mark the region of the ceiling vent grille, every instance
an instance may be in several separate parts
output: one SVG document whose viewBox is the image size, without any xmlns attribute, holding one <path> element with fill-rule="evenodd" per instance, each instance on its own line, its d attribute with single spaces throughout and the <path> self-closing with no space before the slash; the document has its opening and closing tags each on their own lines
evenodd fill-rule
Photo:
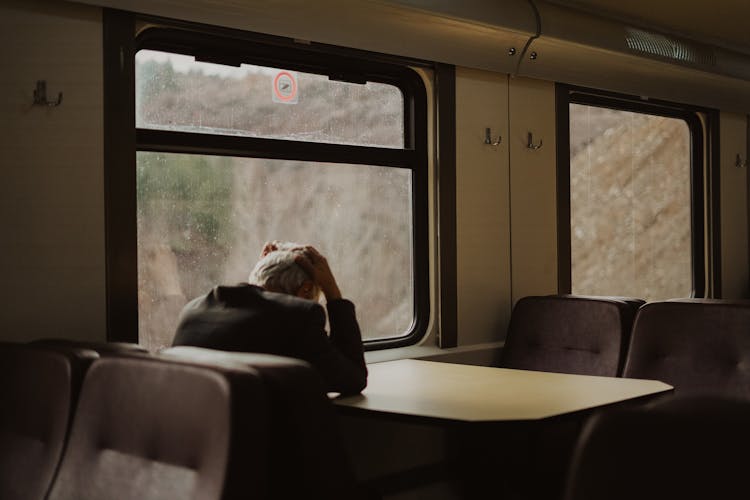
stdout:
<svg viewBox="0 0 750 500">
<path fill-rule="evenodd" d="M 716 58 L 712 50 L 695 44 L 667 36 L 632 28 L 627 28 L 626 42 L 629 49 L 634 52 L 656 56 L 680 63 L 701 66 L 716 66 Z"/>
</svg>

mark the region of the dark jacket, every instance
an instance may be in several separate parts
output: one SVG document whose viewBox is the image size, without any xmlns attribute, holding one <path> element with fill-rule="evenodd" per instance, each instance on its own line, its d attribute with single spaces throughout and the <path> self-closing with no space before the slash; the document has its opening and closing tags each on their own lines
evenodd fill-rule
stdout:
<svg viewBox="0 0 750 500">
<path fill-rule="evenodd" d="M 356 318 L 354 305 L 346 299 L 333 300 L 327 303 L 330 337 L 325 330 L 326 315 L 323 307 L 316 302 L 281 293 L 270 292 L 253 285 L 242 284 L 235 286 L 217 286 L 208 293 L 189 302 L 181 313 L 173 345 L 187 345 L 231 351 L 258 352 L 293 357 L 307 361 L 321 374 L 329 391 L 351 394 L 360 392 L 366 385 L 367 371 L 364 358 L 360 331 Z"/>
</svg>

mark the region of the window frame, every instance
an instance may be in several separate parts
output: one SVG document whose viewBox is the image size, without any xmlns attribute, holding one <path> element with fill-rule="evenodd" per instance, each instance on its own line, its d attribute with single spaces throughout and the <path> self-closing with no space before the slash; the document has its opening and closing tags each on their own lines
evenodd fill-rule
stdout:
<svg viewBox="0 0 750 500">
<path fill-rule="evenodd" d="M 410 67 L 414 60 L 373 56 L 368 53 L 223 28 L 216 28 L 105 9 L 104 23 L 105 99 L 105 158 L 107 262 L 107 337 L 109 341 L 138 342 L 136 189 L 135 178 L 137 151 L 247 157 L 405 168 L 412 172 L 412 267 L 414 316 L 410 330 L 399 336 L 364 341 L 365 351 L 413 345 L 426 335 L 430 317 L 428 198 L 428 115 L 427 91 L 420 75 Z M 290 140 L 135 128 L 135 54 L 143 49 L 195 55 L 204 61 L 236 65 L 242 62 L 326 75 L 336 80 L 360 82 L 364 80 L 394 85 L 401 90 L 404 101 L 404 147 L 396 148 L 308 142 Z M 144 21 L 151 24 L 136 35 L 136 21 Z"/>
<path fill-rule="evenodd" d="M 572 294 L 571 204 L 570 181 L 570 104 L 579 104 L 623 111 L 681 119 L 687 124 L 690 133 L 691 221 L 691 273 L 692 289 L 689 297 L 708 297 L 709 285 L 718 275 L 718 259 L 713 259 L 711 265 L 707 256 L 706 241 L 716 242 L 719 238 L 712 238 L 708 232 L 719 226 L 718 215 L 718 193 L 711 188 L 718 185 L 718 172 L 709 167 L 713 162 L 713 143 L 715 111 L 695 106 L 683 105 L 666 101 L 557 83 L 556 89 L 557 185 L 558 294 Z M 708 249 L 708 254 L 721 255 L 717 248 Z M 713 219 L 707 218 L 708 213 Z"/>
</svg>

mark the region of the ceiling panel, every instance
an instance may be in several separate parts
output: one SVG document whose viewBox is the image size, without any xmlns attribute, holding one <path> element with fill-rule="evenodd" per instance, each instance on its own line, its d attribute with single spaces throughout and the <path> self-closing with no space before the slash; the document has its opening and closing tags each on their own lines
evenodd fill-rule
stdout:
<svg viewBox="0 0 750 500">
<path fill-rule="evenodd" d="M 633 24 L 656 29 L 674 34 L 679 34 L 700 41 L 707 42 L 730 49 L 750 53 L 750 0 L 573 0 L 549 0 L 550 3 L 600 14 L 617 19 L 629 21 Z"/>
</svg>

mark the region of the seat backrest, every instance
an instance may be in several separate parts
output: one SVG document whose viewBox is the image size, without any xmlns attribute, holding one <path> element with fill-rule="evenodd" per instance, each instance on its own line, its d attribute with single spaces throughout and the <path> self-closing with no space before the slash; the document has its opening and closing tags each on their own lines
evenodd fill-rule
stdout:
<svg viewBox="0 0 750 500">
<path fill-rule="evenodd" d="M 137 343 L 119 342 L 111 342 L 81 341 L 69 339 L 57 338 L 42 338 L 28 343 L 32 345 L 54 348 L 60 347 L 67 348 L 76 348 L 89 349 L 99 353 L 101 356 L 127 354 L 133 353 L 140 354 L 146 354 L 150 351 Z"/>
<path fill-rule="evenodd" d="M 265 391 L 256 372 L 244 367 L 232 366 L 207 368 L 175 363 L 144 356 L 103 357 L 92 364 L 85 378 L 67 449 L 49 496 L 50 500 L 76 499 L 161 500 L 205 500 L 267 497 L 265 462 L 262 457 L 267 445 L 265 428 L 269 425 Z"/>
<path fill-rule="evenodd" d="M 750 398 L 750 306 L 750 302 L 702 299 L 688 299 L 653 302 L 642 307 L 636 318 L 623 376 L 634 378 L 645 378 L 661 380 L 675 387 L 675 394 L 681 395 L 705 393 Z"/>
<path fill-rule="evenodd" d="M 639 306 L 644 303 L 639 299 L 566 295 L 527 296 L 519 300 L 513 309 L 504 347 L 500 359 L 500 367 L 592 375 L 615 376 L 621 373 L 634 316 Z"/>
<path fill-rule="evenodd" d="M 317 371 L 304 361 L 285 357 L 265 354 L 230 352 L 195 347 L 179 346 L 162 350 L 158 355 L 171 359 L 210 365 L 217 362 L 241 363 L 257 371 L 268 390 L 271 413 L 269 461 L 269 479 L 274 498 L 281 499 L 314 498 L 339 498 L 356 499 L 360 494 L 353 470 L 342 440 L 335 411 L 325 391 L 325 384 Z"/>
<path fill-rule="evenodd" d="M 71 419 L 85 371 L 97 355 L 92 351 L 73 349 L 55 351 L 21 344 L 0 343 L 0 442 L 0 498 L 39 500 L 45 498 L 58 467 L 65 444 Z"/>
<path fill-rule="evenodd" d="M 747 487 L 746 462 L 742 459 L 750 448 L 750 402 L 706 396 L 672 397 L 649 406 L 602 412 L 587 422 L 577 444 L 567 481 L 565 500 L 658 500 L 670 498 L 689 499 L 723 499 L 744 497 Z"/>
</svg>

